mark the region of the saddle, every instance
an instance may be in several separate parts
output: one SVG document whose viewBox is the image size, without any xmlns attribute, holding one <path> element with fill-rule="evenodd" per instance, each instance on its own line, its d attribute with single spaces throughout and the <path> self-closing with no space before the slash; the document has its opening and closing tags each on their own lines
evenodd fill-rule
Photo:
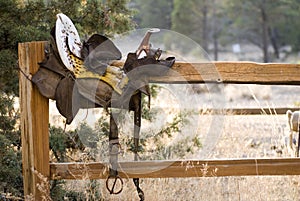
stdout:
<svg viewBox="0 0 300 201">
<path fill-rule="evenodd" d="M 45 59 L 41 62 L 39 70 L 33 75 L 32 80 L 36 85 L 42 95 L 50 99 L 56 100 L 56 105 L 60 114 L 66 118 L 66 123 L 70 125 L 80 108 L 90 108 L 101 107 L 106 108 L 111 107 L 113 97 L 115 102 L 114 107 L 120 107 L 133 110 L 132 105 L 131 97 L 136 91 L 140 91 L 150 97 L 148 85 L 149 78 L 152 76 L 161 76 L 167 73 L 167 69 L 173 66 L 175 58 L 169 57 L 160 61 L 161 50 L 151 50 L 143 49 L 147 54 L 144 58 L 139 58 L 140 51 L 129 53 L 123 67 L 114 66 L 112 61 L 121 60 L 121 53 L 111 40 L 104 36 L 97 34 L 92 35 L 88 40 L 77 47 L 79 53 L 75 54 L 70 50 L 75 49 L 67 42 L 72 40 L 70 35 L 64 37 L 58 36 L 57 32 L 58 26 L 62 26 L 59 18 L 64 14 L 59 14 L 56 26 L 51 30 L 49 43 L 45 51 L 46 55 Z M 139 71 L 135 72 L 132 70 L 145 65 L 149 70 L 144 70 L 142 76 Z M 72 66 L 81 65 L 82 71 L 79 75 L 78 70 L 67 66 L 70 62 Z M 66 51 L 60 49 L 62 46 L 66 47 Z M 63 58 L 67 56 L 67 65 Z M 129 76 L 126 74 L 133 72 Z"/>
</svg>

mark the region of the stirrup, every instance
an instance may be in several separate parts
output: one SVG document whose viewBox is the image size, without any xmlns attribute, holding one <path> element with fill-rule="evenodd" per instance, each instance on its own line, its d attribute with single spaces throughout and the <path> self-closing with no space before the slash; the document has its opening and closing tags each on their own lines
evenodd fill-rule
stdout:
<svg viewBox="0 0 300 201">
<path fill-rule="evenodd" d="M 123 182 L 122 178 L 118 175 L 114 176 L 110 175 L 110 177 L 109 175 L 106 181 L 106 186 L 107 190 L 111 193 L 109 194 L 120 194 L 122 192 L 123 188 Z M 118 180 L 120 181 L 121 185 L 120 189 L 116 190 L 115 188 Z M 112 180 L 110 179 L 114 179 L 113 182 L 113 184 L 111 188 L 109 186 L 109 180 Z"/>
</svg>

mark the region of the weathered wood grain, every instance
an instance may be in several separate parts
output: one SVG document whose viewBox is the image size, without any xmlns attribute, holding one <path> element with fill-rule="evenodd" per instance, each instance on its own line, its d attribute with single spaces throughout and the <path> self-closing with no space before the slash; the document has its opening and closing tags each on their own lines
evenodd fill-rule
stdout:
<svg viewBox="0 0 300 201">
<path fill-rule="evenodd" d="M 300 163 L 300 158 L 279 158 L 275 159 L 237 159 L 215 160 L 194 160 L 172 161 L 161 161 L 119 162 L 119 173 L 122 178 L 159 178 L 182 177 L 209 177 L 232 176 L 255 176 L 278 175 L 300 175 L 300 171 L 299 167 Z M 51 170 L 50 179 L 106 179 L 109 173 L 108 164 L 104 163 L 53 163 L 49 165 Z"/>
<path fill-rule="evenodd" d="M 241 84 L 245 83 L 250 84 L 300 84 L 300 64 L 280 64 L 272 63 L 266 64 L 250 62 L 224 62 L 202 63 L 183 63 L 177 62 L 172 69 L 177 72 L 181 77 L 173 75 L 172 71 L 169 75 L 159 78 L 152 78 L 153 82 L 181 83 L 182 78 L 184 82 L 201 83 L 205 82 L 226 83 L 237 83 Z"/>
<path fill-rule="evenodd" d="M 49 178 L 50 169 L 49 164 L 49 136 L 48 132 L 49 116 L 49 108 L 48 99 L 44 98 L 30 80 L 28 80 L 24 74 L 20 72 L 19 76 L 20 98 L 20 103 L 21 117 L 20 121 L 21 127 L 22 151 L 23 175 L 24 192 L 25 196 L 32 195 L 37 200 L 42 200 L 42 196 L 49 194 L 49 186 L 45 185 L 44 193 L 38 189 L 38 184 L 43 183 L 42 179 L 38 175 L 39 172 L 45 178 Z M 20 69 L 27 75 L 34 74 L 38 69 L 38 62 L 41 62 L 44 57 L 44 42 L 32 42 L 28 43 L 20 43 L 18 47 L 19 65 Z"/>
<path fill-rule="evenodd" d="M 296 107 L 278 107 L 274 108 L 268 107 L 262 107 L 260 108 L 233 108 L 215 109 L 211 108 L 201 109 L 199 110 L 199 114 L 205 115 L 206 114 L 214 114 L 233 115 L 281 115 L 286 114 L 287 111 L 290 110 L 293 112 L 296 111 L 300 111 L 300 108 Z"/>
<path fill-rule="evenodd" d="M 209 82 L 218 83 L 224 83 L 247 84 L 267 84 L 271 85 L 278 84 L 292 85 L 296 85 L 300 84 L 300 64 L 272 63 L 238 62 L 222 62 L 200 63 L 191 63 L 176 61 L 170 72 L 166 76 L 158 77 L 152 77 L 150 82 L 167 83 L 211 83 Z M 114 65 L 118 66 L 122 66 L 124 62 L 115 62 Z"/>
</svg>

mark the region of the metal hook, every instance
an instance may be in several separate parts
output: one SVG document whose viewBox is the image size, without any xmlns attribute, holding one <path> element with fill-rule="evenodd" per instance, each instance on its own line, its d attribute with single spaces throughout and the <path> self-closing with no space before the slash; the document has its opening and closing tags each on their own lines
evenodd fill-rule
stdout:
<svg viewBox="0 0 300 201">
<path fill-rule="evenodd" d="M 118 194 L 122 192 L 123 188 L 123 182 L 122 178 L 118 175 L 114 176 L 108 176 L 107 180 L 106 181 L 106 186 L 107 190 L 111 193 L 109 194 Z M 116 184 L 118 180 L 121 182 L 121 188 L 117 191 L 115 191 Z M 110 179 L 114 179 L 113 184 L 111 188 L 109 186 L 109 181 Z"/>
</svg>

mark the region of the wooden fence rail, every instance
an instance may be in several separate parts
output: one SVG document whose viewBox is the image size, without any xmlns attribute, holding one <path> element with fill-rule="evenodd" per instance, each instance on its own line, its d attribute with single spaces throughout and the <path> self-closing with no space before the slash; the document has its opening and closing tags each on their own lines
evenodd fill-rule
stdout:
<svg viewBox="0 0 300 201">
<path fill-rule="evenodd" d="M 41 200 L 45 197 L 49 196 L 49 189 L 39 190 L 38 185 L 45 181 L 37 173 L 48 179 L 93 179 L 104 178 L 108 174 L 107 164 L 97 163 L 87 163 L 89 164 L 77 163 L 49 164 L 49 136 L 48 132 L 49 116 L 49 111 L 48 100 L 41 95 L 38 90 L 32 83 L 23 73 L 28 75 L 35 73 L 38 69 L 38 64 L 44 57 L 44 42 L 19 43 L 19 66 L 22 72 L 20 75 L 20 97 L 22 148 L 23 176 L 24 180 L 24 190 L 25 196 L 32 195 L 35 200 Z M 158 178 L 163 177 L 191 177 L 214 176 L 269 175 L 300 175 L 300 159 L 252 159 L 218 160 L 178 161 L 123 162 L 120 162 L 121 176 L 128 177 Z M 167 76 L 161 77 L 152 77 L 151 82 L 168 83 L 203 83 L 205 82 L 228 83 L 266 84 L 271 85 L 275 84 L 296 85 L 300 84 L 300 64 L 263 64 L 248 62 L 228 62 L 196 63 L 192 64 L 188 63 L 176 62 L 172 70 Z M 235 109 L 236 114 L 250 113 L 253 114 L 260 114 L 264 111 L 272 111 L 268 108 L 258 108 L 256 109 Z M 274 108 L 277 114 L 284 114 L 287 109 L 297 110 L 299 108 Z M 116 62 L 116 65 L 122 65 L 122 62 Z M 224 111 L 214 110 L 215 113 Z M 234 112 L 234 109 L 227 109 Z M 203 174 L 207 168 L 205 175 Z"/>
<path fill-rule="evenodd" d="M 222 62 L 200 63 L 196 63 L 176 62 L 172 68 L 172 71 L 165 76 L 159 77 L 152 77 L 149 81 L 156 83 L 187 83 L 185 82 L 194 83 L 206 83 L 212 82 L 216 83 L 221 82 L 221 83 L 244 84 L 256 84 L 279 85 L 281 84 L 286 85 L 300 85 L 300 64 L 267 63 L 241 62 Z M 116 62 L 115 65 L 118 66 L 122 66 L 124 62 Z"/>
<path fill-rule="evenodd" d="M 300 158 L 278 158 L 276 159 L 242 159 L 220 160 L 190 160 L 168 161 L 159 161 L 119 162 L 119 175 L 123 178 L 159 178 L 182 177 L 209 177 L 232 176 L 255 176 L 278 175 L 300 175 Z M 104 163 L 52 163 L 50 166 L 50 178 L 53 179 L 106 179 L 109 173 L 108 164 Z"/>
<path fill-rule="evenodd" d="M 300 111 L 300 108 L 298 107 L 278 107 L 274 108 L 270 107 L 263 107 L 259 108 L 237 108 L 211 109 L 201 109 L 199 110 L 199 114 L 215 114 L 234 115 L 279 115 L 286 114 L 287 111 L 290 110 L 293 112 L 296 111 Z"/>
</svg>

